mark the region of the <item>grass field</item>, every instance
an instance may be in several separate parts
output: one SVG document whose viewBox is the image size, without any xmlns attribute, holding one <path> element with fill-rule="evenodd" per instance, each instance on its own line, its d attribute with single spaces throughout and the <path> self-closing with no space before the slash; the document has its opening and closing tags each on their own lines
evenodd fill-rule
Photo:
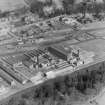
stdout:
<svg viewBox="0 0 105 105">
<path fill-rule="evenodd" d="M 101 58 L 105 57 L 105 45 L 104 47 L 105 43 L 105 40 L 101 39 L 95 39 L 97 40 L 93 40 L 81 43 L 77 44 L 77 46 L 78 46 L 82 49 L 86 50 L 87 51 L 91 51 L 95 53 L 95 59 Z"/>
</svg>

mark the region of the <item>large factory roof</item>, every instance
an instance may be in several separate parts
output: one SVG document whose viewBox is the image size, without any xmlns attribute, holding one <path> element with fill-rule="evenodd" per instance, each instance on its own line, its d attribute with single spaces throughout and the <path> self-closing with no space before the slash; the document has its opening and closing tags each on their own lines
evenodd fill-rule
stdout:
<svg viewBox="0 0 105 105">
<path fill-rule="evenodd" d="M 64 45 L 59 45 L 61 44 L 57 45 L 54 45 L 50 47 L 64 54 L 65 55 L 67 55 L 71 53 L 72 49 L 70 46 Z"/>
<path fill-rule="evenodd" d="M 18 55 L 16 56 L 9 56 L 2 58 L 5 62 L 11 65 L 14 65 L 15 64 L 23 61 L 28 59 L 30 58 L 24 55 Z"/>
</svg>

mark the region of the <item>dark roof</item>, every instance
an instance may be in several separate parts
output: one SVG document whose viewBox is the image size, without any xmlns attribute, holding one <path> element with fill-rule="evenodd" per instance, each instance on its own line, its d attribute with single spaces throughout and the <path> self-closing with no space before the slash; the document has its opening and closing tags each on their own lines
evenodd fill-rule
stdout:
<svg viewBox="0 0 105 105">
<path fill-rule="evenodd" d="M 11 77 L 4 71 L 0 69 L 0 77 L 4 79 L 2 80 L 4 80 L 10 85 L 11 85 L 13 81 L 12 77 Z"/>
<path fill-rule="evenodd" d="M 39 49 L 35 50 L 37 49 L 35 49 L 30 51 L 24 54 L 26 55 L 26 56 L 31 58 L 32 57 L 43 54 L 44 53 L 45 53 L 43 50 Z"/>
<path fill-rule="evenodd" d="M 70 54 L 72 50 L 72 48 L 71 47 L 66 45 L 67 46 L 63 45 L 54 45 L 50 47 L 66 55 Z"/>
<path fill-rule="evenodd" d="M 31 66 L 32 65 L 36 63 L 31 60 L 28 61 L 23 61 L 23 64 L 27 67 Z"/>
</svg>

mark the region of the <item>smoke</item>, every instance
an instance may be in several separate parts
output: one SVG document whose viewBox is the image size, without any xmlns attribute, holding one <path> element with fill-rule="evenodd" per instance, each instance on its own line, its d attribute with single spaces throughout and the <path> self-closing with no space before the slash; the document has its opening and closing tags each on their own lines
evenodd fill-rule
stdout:
<svg viewBox="0 0 105 105">
<path fill-rule="evenodd" d="M 52 8 L 52 6 L 56 9 L 63 9 L 63 7 L 62 0 L 36 0 L 43 3 L 53 2 L 52 3 L 52 4 L 50 8 Z"/>
<path fill-rule="evenodd" d="M 43 10 L 46 16 L 48 14 L 54 13 L 56 10 L 62 10 L 65 9 L 63 8 L 63 3 L 62 2 L 63 0 L 28 0 L 28 2 L 32 4 L 32 3 L 34 4 L 38 2 L 40 2 L 46 5 L 42 5 Z M 26 0 L 27 1 L 27 0 Z M 49 5 L 50 4 L 50 5 Z"/>
<path fill-rule="evenodd" d="M 62 0 L 46 0 L 42 1 L 44 0 L 39 0 L 40 2 L 43 1 L 45 3 L 51 2 L 52 4 L 49 6 L 45 6 L 43 9 L 43 10 L 46 16 L 47 15 L 55 12 L 54 11 L 58 10 L 56 9 L 60 10 L 63 10 L 63 5 Z"/>
<path fill-rule="evenodd" d="M 45 6 L 43 9 L 44 12 L 46 16 L 53 13 L 54 11 L 54 7 L 52 6 Z"/>
</svg>

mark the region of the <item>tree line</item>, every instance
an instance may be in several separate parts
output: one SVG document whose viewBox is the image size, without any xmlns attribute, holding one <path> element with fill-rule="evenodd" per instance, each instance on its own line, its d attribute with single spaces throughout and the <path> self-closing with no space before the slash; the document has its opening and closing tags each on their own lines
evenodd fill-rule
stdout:
<svg viewBox="0 0 105 105">
<path fill-rule="evenodd" d="M 52 6 L 53 2 L 53 0 L 48 0 L 45 2 L 41 2 L 36 0 L 32 0 L 32 3 L 30 0 L 30 3 L 28 5 L 30 4 L 30 11 L 34 13 L 36 13 L 41 17 L 52 17 L 62 14 L 68 14 L 81 13 L 85 14 L 86 12 L 91 13 L 99 14 L 100 12 L 104 12 L 105 10 L 105 1 L 102 3 L 93 2 L 89 3 L 86 1 L 85 3 L 84 1 L 78 4 L 74 3 L 77 1 L 75 0 L 62 0 L 62 3 L 63 9 L 61 9 L 53 8 L 52 12 L 46 16 L 43 10 L 43 8 L 47 6 L 50 7 Z"/>
</svg>

